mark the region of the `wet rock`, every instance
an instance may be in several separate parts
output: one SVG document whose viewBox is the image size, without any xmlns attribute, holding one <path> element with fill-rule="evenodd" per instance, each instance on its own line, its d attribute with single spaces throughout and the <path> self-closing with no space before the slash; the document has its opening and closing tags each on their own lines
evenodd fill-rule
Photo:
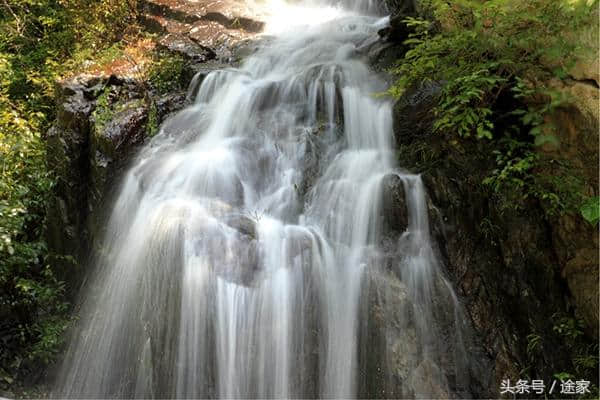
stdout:
<svg viewBox="0 0 600 400">
<path fill-rule="evenodd" d="M 256 20 L 250 17 L 254 13 L 244 5 L 246 4 L 228 1 L 221 1 L 217 2 L 192 0 L 143 0 L 138 3 L 138 8 L 141 14 L 147 13 L 167 18 L 183 23 L 192 24 L 201 20 L 217 22 L 224 27 L 230 29 L 238 29 L 250 32 L 260 32 L 264 27 L 264 22 Z"/>
<path fill-rule="evenodd" d="M 48 166 L 55 174 L 57 180 L 47 213 L 48 221 L 46 233 L 50 252 L 57 255 L 69 255 L 73 257 L 75 264 L 80 264 L 87 257 L 103 216 L 103 205 L 120 174 L 140 145 L 147 139 L 149 132 L 149 118 L 152 114 L 153 123 L 158 125 L 171 113 L 183 107 L 185 94 L 175 93 L 148 101 L 151 95 L 145 91 L 144 85 L 132 79 L 113 76 L 93 76 L 81 75 L 57 85 L 57 120 L 45 135 Z M 79 277 L 70 268 L 63 277 L 76 287 Z"/>
<path fill-rule="evenodd" d="M 406 14 L 398 14 L 390 18 L 390 22 L 388 27 L 382 29 L 378 32 L 379 36 L 383 38 L 385 42 L 389 42 L 399 44 L 403 44 L 401 43 L 408 39 L 411 33 L 414 33 L 414 29 L 407 25 L 406 21 L 405 23 Z"/>
<path fill-rule="evenodd" d="M 261 47 L 267 46 L 271 43 L 273 39 L 272 37 L 261 36 L 259 37 L 254 37 L 250 39 L 245 39 L 233 44 L 232 47 L 232 51 L 235 57 L 238 61 L 246 58 L 257 52 Z"/>
<path fill-rule="evenodd" d="M 251 287 L 255 285 L 259 277 L 260 269 L 260 256 L 258 246 L 258 241 L 243 233 L 241 233 L 235 237 L 221 236 L 218 234 L 209 239 L 213 244 L 203 248 L 202 252 L 204 256 L 208 253 L 211 258 L 211 267 L 217 275 L 226 281 L 242 286 Z M 223 259 L 222 254 L 210 254 L 215 249 L 222 249 L 229 255 Z"/>
<path fill-rule="evenodd" d="M 456 168 L 446 167 L 424 174 L 423 178 L 439 216 L 429 219 L 442 226 L 438 233 L 438 243 L 451 276 L 458 286 L 458 292 L 465 300 L 466 309 L 483 349 L 479 354 L 490 354 L 495 368 L 489 370 L 491 375 L 474 373 L 477 385 L 484 390 L 494 390 L 496 383 L 510 376 L 518 376 L 518 368 L 527 344 L 525 339 L 532 329 L 542 332 L 552 331 L 552 316 L 558 309 L 564 309 L 561 285 L 555 270 L 549 268 L 555 261 L 548 230 L 540 210 L 529 210 L 528 216 L 504 212 L 500 216 L 487 201 L 486 197 L 471 188 L 457 172 Z M 564 348 L 555 352 L 551 357 L 554 363 L 565 362 Z M 538 373 L 551 375 L 549 367 L 540 365 Z M 485 365 L 487 356 L 482 356 L 479 362 Z"/>
<path fill-rule="evenodd" d="M 442 133 L 432 134 L 433 112 L 441 87 L 441 82 L 407 91 L 394 107 L 394 124 L 396 141 L 400 146 L 399 157 L 401 166 L 421 173 L 429 195 L 428 206 L 431 228 L 450 278 L 464 302 L 468 316 L 474 327 L 477 344 L 473 345 L 476 364 L 469 368 L 472 379 L 470 392 L 479 397 L 495 397 L 498 383 L 503 379 L 518 378 L 521 365 L 530 365 L 536 376 L 552 377 L 553 371 L 569 369 L 571 354 L 553 328 L 556 323 L 556 314 L 573 315 L 586 320 L 586 331 L 591 338 L 597 338 L 597 281 L 598 277 L 597 230 L 577 215 L 569 215 L 548 219 L 538 201 L 526 203 L 524 211 L 501 208 L 487 192 L 480 189 L 480 183 L 496 166 L 492 157 L 493 146 L 482 141 L 453 143 Z M 543 146 L 539 151 L 565 158 L 585 177 L 589 197 L 597 194 L 598 136 L 597 105 L 597 89 L 592 84 L 567 81 L 561 83 L 563 89 L 577 94 L 575 103 L 556 110 L 549 118 L 554 121 L 561 144 L 559 148 Z M 526 357 L 529 334 L 540 334 L 543 338 L 543 349 L 554 349 L 537 357 L 534 363 Z"/>
<path fill-rule="evenodd" d="M 576 304 L 578 316 L 586 322 L 586 330 L 589 336 L 593 338 L 598 338 L 598 312 L 599 308 L 598 283 L 599 276 L 597 247 L 591 248 L 579 248 L 575 253 L 574 257 L 569 260 L 562 272 L 562 276 L 566 279 L 568 285 L 575 304 Z"/>
<path fill-rule="evenodd" d="M 209 12 L 202 17 L 202 19 L 217 22 L 227 28 L 232 29 L 240 29 L 248 32 L 257 33 L 263 30 L 265 25 L 264 22 L 255 20 L 250 18 L 240 16 L 236 17 L 230 17 L 220 12 Z"/>
<path fill-rule="evenodd" d="M 418 8 L 418 0 L 384 0 L 383 4 L 389 14 L 393 16 L 402 15 L 416 15 Z"/>
<path fill-rule="evenodd" d="M 417 1 L 409 0 L 388 0 L 383 2 L 383 7 L 390 16 L 389 25 L 378 31 L 379 40 L 370 47 L 368 54 L 368 58 L 370 63 L 374 69 L 386 75 L 388 70 L 396 65 L 397 60 L 401 59 L 409 48 L 404 42 L 414 30 L 403 21 L 408 17 L 414 17 L 418 15 L 418 8 Z"/>
<path fill-rule="evenodd" d="M 382 206 L 381 210 L 384 227 L 384 232 L 400 234 L 404 232 L 408 225 L 408 212 L 407 208 L 403 181 L 400 177 L 394 174 L 389 174 L 384 177 L 382 181 Z"/>
<path fill-rule="evenodd" d="M 186 96 L 185 92 L 175 92 L 164 95 L 154 101 L 154 105 L 156 108 L 156 113 L 159 121 L 163 121 L 171 115 L 176 112 L 180 110 L 185 106 Z"/>
<path fill-rule="evenodd" d="M 443 374 L 439 367 L 433 362 L 425 358 L 412 373 L 408 381 L 408 385 L 410 389 L 408 393 L 418 398 L 423 398 L 442 399 L 451 397 L 447 388 L 447 383 Z"/>
<path fill-rule="evenodd" d="M 197 21 L 201 18 L 197 14 L 180 8 L 177 1 L 165 1 L 143 0 L 138 3 L 138 9 L 142 14 L 147 13 L 154 15 L 171 18 L 178 21 L 186 23 L 192 23 Z"/>
<path fill-rule="evenodd" d="M 85 230 L 87 211 L 86 207 L 88 195 L 87 179 L 89 172 L 89 148 L 90 116 L 96 104 L 89 99 L 88 93 L 98 82 L 94 80 L 81 79 L 65 82 L 59 86 L 57 92 L 58 117 L 55 123 L 45 136 L 47 147 L 47 161 L 50 169 L 54 171 L 57 178 L 47 212 L 47 230 L 46 235 L 50 252 L 62 255 L 73 255 L 77 259 L 87 253 L 87 234 Z M 69 271 L 63 271 L 63 279 L 68 275 Z"/>
<path fill-rule="evenodd" d="M 146 133 L 146 125 L 148 118 L 148 106 L 141 100 L 132 100 L 118 107 L 123 109 L 110 116 L 111 120 L 102 125 L 98 120 L 101 116 L 97 115 L 93 118 L 94 127 L 90 140 L 90 146 L 91 180 L 89 205 L 92 210 L 99 204 L 110 183 L 114 183 L 113 179 L 116 171 L 124 166 L 124 162 L 131 156 L 131 152 L 144 141 Z"/>
<path fill-rule="evenodd" d="M 408 91 L 399 99 L 394 106 L 394 134 L 398 143 L 403 143 L 410 140 L 415 136 L 429 135 L 433 133 L 433 125 L 435 118 L 435 114 L 433 110 L 441 93 L 442 85 L 436 82 L 423 83 L 419 86 Z"/>
<path fill-rule="evenodd" d="M 256 14 L 244 2 L 179 0 L 143 0 L 138 3 L 139 12 L 138 17 L 139 22 L 148 31 L 165 35 L 159 41 L 159 46 L 164 47 L 181 54 L 190 60 L 205 61 L 216 57 L 227 62 L 235 62 L 239 61 L 235 47 L 246 38 L 253 37 L 264 29 L 264 22 L 253 19 Z"/>
<path fill-rule="evenodd" d="M 160 50 L 165 50 L 182 56 L 186 59 L 197 63 L 201 63 L 215 58 L 216 54 L 212 49 L 202 46 L 191 39 L 187 36 L 179 34 L 168 34 L 159 39 L 157 48 Z"/>
<path fill-rule="evenodd" d="M 410 299 L 407 288 L 396 276 L 388 271 L 371 268 L 368 273 L 367 309 L 366 314 L 368 318 L 365 337 L 368 342 L 369 353 L 365 355 L 367 375 L 365 379 L 365 392 L 369 398 L 393 398 L 412 397 L 406 384 L 411 372 L 418 364 L 421 357 L 422 347 L 415 328 L 414 307 Z"/>
<path fill-rule="evenodd" d="M 491 396 L 489 390 L 497 390 L 497 382 L 510 377 L 518 377 L 519 366 L 531 361 L 523 360 L 527 346 L 527 336 L 533 332 L 544 332 L 545 349 L 550 345 L 554 350 L 535 365 L 537 376 L 552 376 L 552 370 L 568 368 L 569 356 L 559 337 L 553 332 L 554 314 L 561 309 L 564 314 L 569 310 L 565 295 L 565 284 L 560 275 L 561 267 L 555 253 L 559 247 L 553 238 L 553 228 L 545 220 L 544 214 L 537 203 L 528 204 L 526 212 L 502 209 L 484 192 L 477 189 L 476 182 L 486 176 L 495 165 L 485 155 L 490 153 L 489 144 L 480 142 L 468 143 L 465 149 L 448 146 L 447 139 L 438 135 L 420 135 L 416 133 L 402 136 L 404 149 L 409 152 L 416 148 L 429 151 L 423 156 L 436 158 L 435 167 L 424 170 L 422 178 L 430 197 L 429 204 L 431 230 L 440 248 L 440 253 L 449 275 L 465 305 L 468 317 L 473 323 L 478 344 L 473 346 L 478 349 L 473 357 L 481 367 L 471 367 L 472 385 L 470 391 L 481 397 Z M 423 168 L 422 164 L 411 164 L 416 159 L 402 158 L 402 165 Z M 574 223 L 570 231 L 573 235 L 581 226 Z M 592 258 L 582 264 L 594 264 Z"/>
<path fill-rule="evenodd" d="M 122 105 L 123 110 L 119 111 L 107 124 L 94 131 L 94 140 L 92 143 L 92 149 L 100 150 L 109 155 L 115 155 L 119 150 L 123 150 L 127 147 L 141 143 L 143 136 L 143 132 L 141 129 L 145 122 L 147 117 L 147 106 L 140 100 L 128 102 Z"/>
<path fill-rule="evenodd" d="M 255 221 L 249 217 L 242 215 L 238 215 L 234 214 L 232 215 L 228 215 L 224 217 L 224 222 L 229 226 L 235 229 L 242 234 L 248 236 L 253 239 L 257 239 L 256 225 Z"/>
<path fill-rule="evenodd" d="M 305 196 L 313 186 L 318 176 L 322 156 L 322 152 L 317 139 L 305 138 L 302 143 L 302 145 L 304 152 L 304 158 L 302 165 L 304 168 L 302 175 L 302 181 L 298 187 L 298 191 L 301 196 Z"/>
</svg>

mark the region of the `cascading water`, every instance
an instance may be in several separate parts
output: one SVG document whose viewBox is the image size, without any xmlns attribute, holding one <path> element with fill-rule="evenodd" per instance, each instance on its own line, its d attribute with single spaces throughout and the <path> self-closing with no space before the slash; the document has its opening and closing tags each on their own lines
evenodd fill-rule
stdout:
<svg viewBox="0 0 600 400">
<path fill-rule="evenodd" d="M 388 20 L 330 7 L 315 10 L 330 19 L 324 23 L 291 27 L 268 40 L 240 67 L 210 73 L 198 88 L 192 85 L 194 104 L 167 121 L 125 176 L 81 311 L 81 319 L 66 355 L 55 395 L 69 397 L 201 397 L 205 398 L 324 397 L 434 397 L 468 395 L 463 319 L 451 286 L 443 277 L 430 240 L 426 196 L 419 177 L 402 172 L 394 163 L 391 102 L 375 94 L 385 91 L 385 85 L 360 59 L 360 53 Z M 385 185 L 394 178 L 404 192 L 409 226 L 397 236 L 386 233 L 383 211 Z M 364 11 L 375 7 L 365 2 Z"/>
</svg>

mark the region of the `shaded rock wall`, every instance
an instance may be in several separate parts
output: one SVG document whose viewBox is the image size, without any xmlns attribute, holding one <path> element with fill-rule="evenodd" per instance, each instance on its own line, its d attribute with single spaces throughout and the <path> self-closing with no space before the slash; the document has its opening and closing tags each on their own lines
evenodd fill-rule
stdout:
<svg viewBox="0 0 600 400">
<path fill-rule="evenodd" d="M 584 195 L 591 197 L 598 196 L 600 109 L 600 50 L 597 46 L 598 26 L 595 26 L 596 34 L 582 35 L 582 44 L 593 50 L 584 53 L 569 72 L 570 78 L 561 81 L 555 80 L 547 84 L 564 95 L 567 102 L 546 118 L 546 129 L 557 138 L 557 145 L 548 144 L 539 149 L 540 153 L 559 159 L 565 159 L 583 184 Z M 599 298 L 598 293 L 599 271 L 599 261 L 598 252 L 599 242 L 598 229 L 584 221 L 580 216 L 564 215 L 556 218 L 552 225 L 552 240 L 563 278 L 567 281 L 578 316 L 585 320 L 588 332 L 593 337 L 598 337 L 599 315 Z"/>
<path fill-rule="evenodd" d="M 399 146 L 398 156 L 403 167 L 420 172 L 429 193 L 431 228 L 436 238 L 448 273 L 464 303 L 482 350 L 493 366 L 488 370 L 482 369 L 480 380 L 490 382 L 491 395 L 496 397 L 499 383 L 505 378 L 518 379 L 525 374 L 550 380 L 556 372 L 572 370 L 570 349 L 566 347 L 563 337 L 554 330 L 560 315 L 577 315 L 595 311 L 593 302 L 597 297 L 597 251 L 588 250 L 595 242 L 586 238 L 597 234 L 596 230 L 578 215 L 563 216 L 557 221 L 549 221 L 541 205 L 532 199 L 521 211 L 503 209 L 481 185 L 481 181 L 494 169 L 494 160 L 490 157 L 493 147 L 488 143 L 472 141 L 458 143 L 440 134 L 434 134 L 428 129 L 413 129 L 423 122 L 411 119 L 418 114 L 407 113 L 411 103 L 400 101 L 397 106 L 397 125 L 396 136 Z M 527 351 L 532 339 L 529 335 L 539 335 L 542 341 L 533 354 Z M 570 229 L 561 235 L 565 242 L 557 241 L 557 231 L 561 232 L 565 223 Z M 587 324 L 591 344 L 595 337 L 593 331 L 595 324 Z M 560 253 L 568 254 L 570 249 L 574 253 L 570 261 Z M 421 105 L 428 107 L 427 96 Z M 403 131 L 403 126 L 412 128 Z"/>
<path fill-rule="evenodd" d="M 72 257 L 72 263 L 56 262 L 60 277 L 70 283 L 70 289 L 74 289 L 82 276 L 80 266 L 84 264 L 90 250 L 93 236 L 99 234 L 98 223 L 103 217 L 103 206 L 110 192 L 117 185 L 119 173 L 127 164 L 140 145 L 148 140 L 152 131 L 151 126 L 160 123 L 167 115 L 183 106 L 186 93 L 178 93 L 154 99 L 144 84 L 133 80 L 110 77 L 79 76 L 58 84 L 57 91 L 58 118 L 46 135 L 48 167 L 57 178 L 53 197 L 47 213 L 47 237 L 50 253 L 61 258 L 65 256 Z"/>
<path fill-rule="evenodd" d="M 494 170 L 493 143 L 474 140 L 456 140 L 441 133 L 433 133 L 434 109 L 442 83 L 428 83 L 405 94 L 395 105 L 394 127 L 400 165 L 414 172 L 420 172 L 430 197 L 429 211 L 432 231 L 436 237 L 448 273 L 464 303 L 476 335 L 476 345 L 483 353 L 483 363 L 487 358 L 492 368 L 481 368 L 479 379 L 490 391 L 482 396 L 498 397 L 500 380 L 509 378 L 513 381 L 525 377 L 551 381 L 556 373 L 577 370 L 573 364 L 573 346 L 560 331 L 560 318 L 583 319 L 587 338 L 579 338 L 578 348 L 598 345 L 598 228 L 588 223 L 577 212 L 551 218 L 541 203 L 530 199 L 521 210 L 505 209 L 481 182 Z M 539 147 L 541 154 L 564 160 L 573 167 L 574 174 L 582 178 L 585 196 L 598 196 L 599 71 L 597 46 L 589 46 L 597 49 L 593 55 L 580 58 L 570 73 L 571 78 L 561 82 L 549 82 L 548 85 L 565 93 L 568 101 L 547 117 L 547 127 L 552 126 L 560 145 Z M 375 69 L 386 71 L 405 50 L 401 42 L 408 34 L 401 18 L 414 12 L 401 1 L 395 9 L 402 13 L 392 16 L 391 28 L 381 31 L 382 43 L 376 46 L 373 61 Z M 579 379 L 598 379 L 593 374 Z M 537 172 L 552 174 L 550 170 Z M 588 35 L 597 41 L 597 35 Z"/>
</svg>

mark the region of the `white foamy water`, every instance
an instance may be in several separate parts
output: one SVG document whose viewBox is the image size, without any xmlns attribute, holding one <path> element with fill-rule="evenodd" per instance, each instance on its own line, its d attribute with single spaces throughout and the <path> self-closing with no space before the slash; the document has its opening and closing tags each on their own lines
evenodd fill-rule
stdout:
<svg viewBox="0 0 600 400">
<path fill-rule="evenodd" d="M 328 397 L 367 397 L 373 354 L 379 361 L 384 387 L 404 378 L 401 396 L 431 397 L 458 390 L 465 353 L 459 340 L 448 363 L 444 340 L 436 323 L 436 298 L 443 298 L 454 327 L 453 340 L 461 337 L 460 308 L 448 282 L 443 277 L 430 240 L 424 189 L 419 177 L 399 171 L 393 151 L 391 101 L 377 95 L 387 88 L 360 58 L 361 46 L 371 42 L 388 20 L 377 16 L 375 4 L 359 1 L 327 5 L 275 2 L 266 32 L 276 35 L 239 67 L 210 73 L 193 96 L 196 102 L 166 122 L 126 175 L 111 215 L 92 282 L 84 294 L 80 320 L 67 353 L 55 394 L 68 397 L 174 397 L 217 398 Z M 384 263 L 382 201 L 384 179 L 398 175 L 407 197 L 408 223 L 405 233 L 393 238 L 395 256 L 392 263 Z M 407 374 L 399 370 L 392 325 L 411 333 L 414 343 L 405 341 Z M 389 319 L 379 326 L 384 344 L 376 346 L 370 336 L 373 314 L 382 311 Z M 374 276 L 396 276 L 403 293 L 385 283 L 375 284 Z M 372 307 L 375 292 L 388 298 L 386 309 L 377 311 Z M 404 296 L 409 314 L 392 308 L 390 299 Z M 443 370 L 449 364 L 457 371 Z"/>
</svg>

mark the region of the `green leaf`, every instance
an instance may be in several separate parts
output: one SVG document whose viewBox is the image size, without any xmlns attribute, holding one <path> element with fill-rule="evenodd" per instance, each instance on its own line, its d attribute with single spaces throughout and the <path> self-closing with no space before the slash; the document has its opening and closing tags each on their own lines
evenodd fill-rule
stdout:
<svg viewBox="0 0 600 400">
<path fill-rule="evenodd" d="M 558 67 L 553 70 L 554 75 L 560 79 L 564 79 L 568 77 L 568 73 L 562 67 Z"/>
<path fill-rule="evenodd" d="M 561 381 L 565 381 L 569 379 L 573 379 L 574 377 L 573 375 L 566 372 L 562 372 L 558 373 L 555 373 L 553 377 Z"/>
<path fill-rule="evenodd" d="M 581 214 L 585 220 L 594 225 L 596 225 L 600 219 L 600 197 L 596 196 L 588 199 L 581 207 L 580 210 Z"/>
<path fill-rule="evenodd" d="M 537 146 L 541 146 L 545 144 L 551 144 L 557 146 L 560 144 L 560 143 L 556 136 L 552 135 L 537 135 L 534 144 Z"/>
</svg>

